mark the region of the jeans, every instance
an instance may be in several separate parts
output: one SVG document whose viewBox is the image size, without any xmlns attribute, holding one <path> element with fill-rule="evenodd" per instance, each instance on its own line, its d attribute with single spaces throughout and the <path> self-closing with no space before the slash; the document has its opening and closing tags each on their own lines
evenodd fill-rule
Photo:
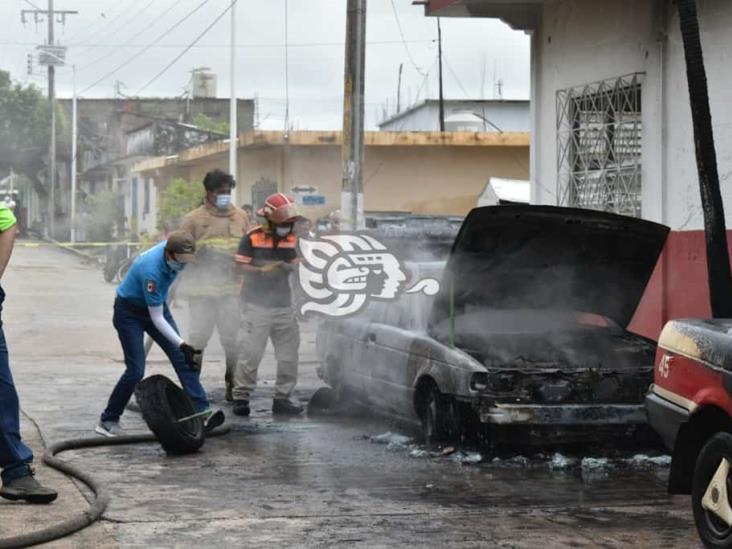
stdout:
<svg viewBox="0 0 732 549">
<path fill-rule="evenodd" d="M 118 421 L 134 392 L 136 386 L 144 377 L 145 366 L 144 333 L 149 334 L 165 353 L 171 362 L 186 393 L 191 399 L 197 411 L 202 411 L 210 408 L 206 393 L 199 380 L 200 374 L 188 364 L 181 350 L 174 344 L 165 338 L 154 325 L 147 309 L 117 297 L 114 304 L 113 324 L 118 333 L 123 351 L 126 369 L 117 383 L 110 397 L 106 408 L 101 417 L 101 421 Z M 164 317 L 178 333 L 178 329 L 166 304 L 164 310 Z"/>
<path fill-rule="evenodd" d="M 19 400 L 14 385 L 12 375 L 10 371 L 8 351 L 4 333 L 0 321 L 0 466 L 3 470 L 1 475 L 3 484 L 30 474 L 29 464 L 33 461 L 32 451 L 23 443 L 20 436 L 19 413 Z M 0 287 L 0 311 L 5 295 Z"/>
</svg>

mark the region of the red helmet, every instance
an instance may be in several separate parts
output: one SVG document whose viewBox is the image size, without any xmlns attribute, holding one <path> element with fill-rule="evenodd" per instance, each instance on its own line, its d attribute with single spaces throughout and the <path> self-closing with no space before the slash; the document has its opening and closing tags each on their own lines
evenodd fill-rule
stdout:
<svg viewBox="0 0 732 549">
<path fill-rule="evenodd" d="M 291 223 L 297 220 L 300 216 L 294 199 L 282 193 L 276 193 L 271 195 L 267 198 L 263 207 L 257 210 L 257 215 L 265 218 L 275 224 Z"/>
</svg>

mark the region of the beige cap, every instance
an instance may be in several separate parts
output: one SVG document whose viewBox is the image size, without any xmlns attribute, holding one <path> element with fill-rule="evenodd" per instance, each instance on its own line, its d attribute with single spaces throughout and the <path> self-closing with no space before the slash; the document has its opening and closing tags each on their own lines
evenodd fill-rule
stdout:
<svg viewBox="0 0 732 549">
<path fill-rule="evenodd" d="M 194 238 L 188 233 L 184 231 L 175 231 L 169 235 L 166 243 L 165 250 L 174 255 L 176 260 L 182 263 L 196 262 L 196 244 Z"/>
</svg>

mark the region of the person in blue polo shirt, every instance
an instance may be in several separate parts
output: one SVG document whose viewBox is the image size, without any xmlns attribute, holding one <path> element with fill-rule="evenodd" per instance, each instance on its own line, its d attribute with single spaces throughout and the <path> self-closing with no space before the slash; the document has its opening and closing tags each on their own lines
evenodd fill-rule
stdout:
<svg viewBox="0 0 732 549">
<path fill-rule="evenodd" d="M 119 420 L 137 385 L 143 379 L 145 368 L 144 333 L 149 334 L 170 359 L 184 390 L 191 399 L 198 413 L 210 409 L 206 393 L 199 380 L 201 351 L 195 349 L 181 338 L 166 302 L 169 289 L 186 264 L 195 260 L 196 242 L 188 233 L 179 231 L 171 234 L 169 238 L 140 255 L 133 263 L 124 279 L 117 289 L 114 307 L 113 324 L 118 333 L 123 351 L 126 369 L 117 383 L 95 430 L 99 434 L 106 436 L 122 435 Z M 223 422 L 223 413 L 218 411 L 209 413 L 208 422 L 212 422 L 215 414 L 217 424 Z"/>
</svg>

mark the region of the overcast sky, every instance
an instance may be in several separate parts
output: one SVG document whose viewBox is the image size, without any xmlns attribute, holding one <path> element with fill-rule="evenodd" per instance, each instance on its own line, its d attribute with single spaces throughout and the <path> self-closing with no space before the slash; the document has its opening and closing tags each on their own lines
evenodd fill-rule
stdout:
<svg viewBox="0 0 732 549">
<path fill-rule="evenodd" d="M 180 96 L 190 81 L 191 68 L 209 66 L 218 76 L 218 96 L 229 96 L 229 15 L 225 13 L 197 43 L 163 75 L 153 79 L 227 9 L 231 0 L 55 0 L 55 10 L 78 10 L 78 15 L 69 15 L 65 25 L 57 25 L 57 41 L 69 47 L 67 60 L 76 64 L 78 87 L 83 97 L 112 97 L 116 79 L 123 83 L 123 94 L 149 96 Z M 346 0 L 239 0 L 237 10 L 237 85 L 239 97 L 258 97 L 261 128 L 283 129 L 287 93 L 285 74 L 289 74 L 289 118 L 296 129 L 335 129 L 341 126 Z M 368 0 L 367 43 L 366 114 L 368 128 L 373 128 L 389 102 L 389 111 L 395 110 L 398 67 L 403 63 L 402 104 L 437 96 L 437 20 L 424 16 L 423 8 L 404 0 Z M 497 91 L 496 80 L 502 80 L 503 99 L 528 99 L 529 89 L 529 37 L 493 20 L 447 18 L 442 20 L 445 94 L 446 98 L 495 98 Z M 34 76 L 26 75 L 26 55 L 46 39 L 46 24 L 35 24 L 31 15 L 23 26 L 19 12 L 35 5 L 46 8 L 47 0 L 0 0 L 0 68 L 10 71 L 13 79 L 46 85 L 45 71 L 36 66 Z M 71 96 L 71 69 L 58 70 L 58 95 Z M 397 20 L 401 23 L 406 46 L 401 37 Z M 289 32 L 285 33 L 286 7 Z"/>
</svg>

